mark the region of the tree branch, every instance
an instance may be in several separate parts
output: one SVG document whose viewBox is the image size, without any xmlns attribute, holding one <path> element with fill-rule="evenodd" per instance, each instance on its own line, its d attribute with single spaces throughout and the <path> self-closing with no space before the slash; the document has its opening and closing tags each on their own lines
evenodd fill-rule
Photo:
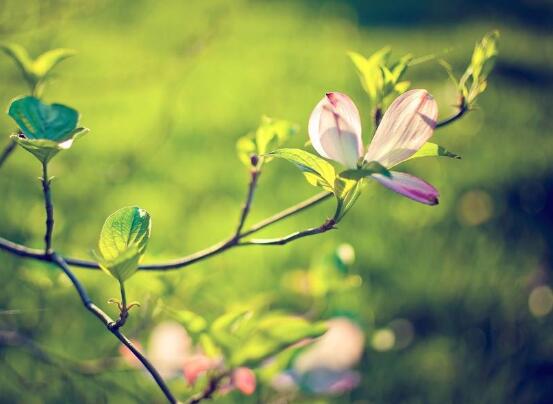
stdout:
<svg viewBox="0 0 553 404">
<path fill-rule="evenodd" d="M 223 373 L 211 378 L 208 383 L 207 387 L 201 392 L 188 400 L 188 404 L 197 404 L 204 400 L 211 399 L 217 390 L 221 382 L 227 375 L 227 373 Z"/>
<path fill-rule="evenodd" d="M 170 403 L 178 403 L 163 380 L 155 368 L 148 360 L 132 343 L 125 335 L 121 333 L 120 328 L 116 326 L 116 322 L 112 319 L 92 302 L 85 289 L 70 269 L 66 262 L 60 256 L 53 252 L 50 256 L 51 262 L 58 266 L 65 274 L 69 278 L 80 297 L 81 301 L 85 308 L 93 314 L 103 323 L 107 330 L 111 332 L 122 344 L 126 346 L 143 365 L 153 378 Z"/>
<path fill-rule="evenodd" d="M 255 245 L 251 243 L 240 243 L 241 240 L 269 226 L 305 210 L 331 197 L 333 193 L 327 192 L 323 192 L 278 213 L 253 225 L 247 230 L 242 232 L 238 238 L 234 236 L 185 257 L 161 263 L 143 264 L 139 266 L 139 270 L 152 271 L 160 271 L 178 269 L 188 266 L 223 252 L 236 246 Z M 45 261 L 50 261 L 49 257 L 40 250 L 32 249 L 5 239 L 0 237 L 0 249 L 21 257 L 30 258 Z M 94 269 L 100 269 L 97 262 L 67 257 L 62 259 L 64 259 L 67 264 L 83 268 Z"/>
<path fill-rule="evenodd" d="M 10 138 L 9 142 L 1 153 L 0 156 L 0 167 L 2 167 L 2 166 L 8 158 L 15 150 L 17 145 L 16 142 L 11 139 Z"/>
</svg>

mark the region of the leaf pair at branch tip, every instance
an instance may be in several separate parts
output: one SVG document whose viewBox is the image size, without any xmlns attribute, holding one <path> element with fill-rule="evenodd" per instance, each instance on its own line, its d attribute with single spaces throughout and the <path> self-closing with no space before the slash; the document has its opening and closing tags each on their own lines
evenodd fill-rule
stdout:
<svg viewBox="0 0 553 404">
<path fill-rule="evenodd" d="M 54 67 L 55 67 L 64 60 L 76 54 L 74 50 L 62 48 L 54 49 L 47 51 L 36 58 L 32 59 L 25 48 L 16 44 L 1 44 L 0 48 L 4 53 L 12 59 L 19 69 L 28 85 L 33 95 L 40 95 L 44 81 L 50 74 Z"/>
<path fill-rule="evenodd" d="M 391 96 L 403 93 L 410 87 L 410 81 L 400 81 L 406 71 L 409 64 L 413 57 L 409 54 L 404 55 L 398 60 L 390 63 L 391 47 L 385 47 L 375 52 L 367 58 L 358 53 L 352 51 L 348 52 L 349 56 L 356 68 L 359 78 L 363 88 L 369 97 L 374 107 L 380 106 L 383 102 Z"/>
<path fill-rule="evenodd" d="M 445 60 L 439 60 L 439 63 L 443 66 L 452 82 L 454 83 L 462 97 L 464 103 L 459 107 L 467 108 L 471 108 L 478 96 L 486 90 L 487 86 L 487 80 L 495 64 L 496 59 L 498 55 L 498 44 L 500 35 L 498 31 L 493 31 L 486 34 L 481 40 L 477 42 L 473 51 L 470 62 L 461 78 L 457 79 L 454 74 L 451 66 Z"/>
<path fill-rule="evenodd" d="M 256 166 L 269 161 L 263 157 L 268 152 L 282 146 L 289 138 L 297 133 L 298 129 L 297 125 L 285 120 L 276 119 L 263 116 L 259 126 L 255 132 L 246 135 L 238 139 L 236 146 L 238 155 L 243 164 L 249 167 Z"/>
</svg>

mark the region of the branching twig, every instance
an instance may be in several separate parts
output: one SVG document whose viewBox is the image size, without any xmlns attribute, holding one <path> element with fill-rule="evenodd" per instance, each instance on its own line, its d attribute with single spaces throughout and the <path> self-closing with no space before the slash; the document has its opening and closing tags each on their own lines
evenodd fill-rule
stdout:
<svg viewBox="0 0 553 404">
<path fill-rule="evenodd" d="M 297 239 L 309 236 L 323 233 L 329 230 L 334 229 L 336 223 L 334 219 L 329 219 L 324 223 L 318 227 L 308 229 L 301 231 L 295 232 L 288 235 L 280 238 L 266 239 L 254 239 L 245 241 L 238 244 L 244 246 L 249 245 L 284 245 Z"/>
<path fill-rule="evenodd" d="M 121 333 L 120 328 L 116 326 L 116 322 L 112 319 L 92 302 L 85 289 L 74 275 L 65 261 L 55 253 L 51 253 L 51 262 L 58 266 L 70 280 L 77 291 L 82 302 L 86 309 L 96 316 L 113 335 L 130 350 L 133 354 L 142 364 L 153 378 L 170 403 L 176 403 L 176 400 L 163 380 L 155 368 L 148 360 L 132 343 L 125 335 Z"/>
<path fill-rule="evenodd" d="M 207 387 L 201 392 L 195 396 L 188 400 L 188 404 L 197 404 L 204 400 L 211 399 L 217 390 L 221 382 L 227 375 L 227 373 L 223 373 L 209 379 Z"/>
<path fill-rule="evenodd" d="M 159 271 L 177 269 L 183 268 L 223 252 L 238 245 L 255 245 L 248 243 L 238 243 L 243 239 L 267 227 L 307 209 L 331 197 L 333 193 L 327 192 L 322 192 L 302 202 L 297 204 L 251 226 L 248 230 L 243 231 L 238 239 L 233 236 L 212 246 L 182 258 L 162 263 L 143 264 L 139 266 L 139 270 Z M 0 249 L 22 257 L 35 259 L 43 261 L 50 261 L 49 257 L 39 250 L 26 247 L 0 237 Z M 79 267 L 91 269 L 100 269 L 97 262 L 68 257 L 64 259 L 67 264 Z"/>
</svg>

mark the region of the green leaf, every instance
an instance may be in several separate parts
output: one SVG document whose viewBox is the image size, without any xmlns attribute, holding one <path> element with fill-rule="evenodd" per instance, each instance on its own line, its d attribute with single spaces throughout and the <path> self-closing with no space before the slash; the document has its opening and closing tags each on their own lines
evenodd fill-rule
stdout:
<svg viewBox="0 0 553 404">
<path fill-rule="evenodd" d="M 480 94 L 484 92 L 487 86 L 487 79 L 493 68 L 498 54 L 499 31 L 494 31 L 485 35 L 482 40 L 476 43 L 471 59 L 470 63 L 459 82 L 459 87 L 468 105 L 472 104 Z"/>
<path fill-rule="evenodd" d="M 207 321 L 201 316 L 191 311 L 187 310 L 171 310 L 172 317 L 183 325 L 187 332 L 192 335 L 199 334 L 207 329 Z"/>
<path fill-rule="evenodd" d="M 199 345 L 203 353 L 207 356 L 211 358 L 221 358 L 223 355 L 221 350 L 210 335 L 206 333 L 201 333 L 198 339 L 199 341 Z"/>
<path fill-rule="evenodd" d="M 424 157 L 435 157 L 440 156 L 453 158 L 457 159 L 461 159 L 460 156 L 447 150 L 443 147 L 431 142 L 427 142 L 414 154 L 406 160 Z"/>
<path fill-rule="evenodd" d="M 74 109 L 61 104 L 56 104 L 48 105 L 43 103 L 35 97 L 27 96 L 15 100 L 11 103 L 8 112 L 9 116 L 14 119 L 26 137 L 30 139 L 46 139 L 60 142 L 69 139 L 71 134 L 76 128 L 79 117 L 78 112 Z"/>
<path fill-rule="evenodd" d="M 217 342 L 227 348 L 231 348 L 240 343 L 240 338 L 252 330 L 250 326 L 252 324 L 253 314 L 252 310 L 241 310 L 232 310 L 220 316 L 214 320 L 210 328 L 210 333 Z"/>
<path fill-rule="evenodd" d="M 69 149 L 75 140 L 89 132 L 89 128 L 77 128 L 67 137 L 69 138 L 61 142 L 56 142 L 52 140 L 44 139 L 30 139 L 22 134 L 17 134 L 11 135 L 11 138 L 22 147 L 34 155 L 43 163 L 48 163 L 50 159 L 54 157 L 59 151 Z"/>
<path fill-rule="evenodd" d="M 61 48 L 50 50 L 40 55 L 34 60 L 30 57 L 26 49 L 20 45 L 14 44 L 2 44 L 0 48 L 7 55 L 15 62 L 33 93 L 36 94 L 40 92 L 41 84 L 54 67 L 58 65 L 62 61 L 74 55 L 75 51 L 68 49 Z"/>
<path fill-rule="evenodd" d="M 241 161 L 248 167 L 252 166 L 251 157 L 254 155 L 261 156 L 281 146 L 292 136 L 296 134 L 298 129 L 297 125 L 285 120 L 275 119 L 263 115 L 259 126 L 255 133 L 251 133 L 240 138 L 237 142 L 237 152 Z"/>
<path fill-rule="evenodd" d="M 252 167 L 251 157 L 258 154 L 255 142 L 252 135 L 247 135 L 238 139 L 236 146 L 237 151 L 239 158 L 242 163 L 248 167 Z"/>
<path fill-rule="evenodd" d="M 100 264 L 107 272 L 122 282 L 132 275 L 137 269 L 138 263 L 146 248 L 148 243 L 151 231 L 151 222 L 149 214 L 144 210 L 138 207 L 134 206 L 120 209 L 108 217 L 102 228 L 98 245 Z"/>
<path fill-rule="evenodd" d="M 247 340 L 242 343 L 232 355 L 231 360 L 231 364 L 235 366 L 243 365 L 248 366 L 255 366 L 265 359 L 294 344 L 306 338 L 315 338 L 320 336 L 326 332 L 327 327 L 323 322 L 312 323 L 300 317 L 278 313 L 273 313 L 264 317 L 258 322 L 255 330 Z"/>
<path fill-rule="evenodd" d="M 410 54 L 404 56 L 394 63 L 390 63 L 391 47 L 385 47 L 372 54 L 370 57 L 366 58 L 355 52 L 348 53 L 356 68 L 361 84 L 371 100 L 373 106 L 380 105 L 388 97 L 397 93 L 403 92 L 409 87 L 409 82 L 403 82 L 399 85 L 399 81 L 404 74 L 412 58 Z"/>
<path fill-rule="evenodd" d="M 50 50 L 42 54 L 34 61 L 32 66 L 34 74 L 42 78 L 47 76 L 55 66 L 56 66 L 64 60 L 75 55 L 76 53 L 73 49 L 60 48 Z"/>
<path fill-rule="evenodd" d="M 332 165 L 326 161 L 310 153 L 300 149 L 285 148 L 276 150 L 267 155 L 287 160 L 297 166 L 303 173 L 309 183 L 315 186 L 319 186 L 328 191 L 333 192 L 334 182 L 336 176 L 335 171 Z"/>
<path fill-rule="evenodd" d="M 25 48 L 19 45 L 15 44 L 4 44 L 0 46 L 0 49 L 14 61 L 27 82 L 32 88 L 38 79 L 33 72 L 32 66 L 33 62 Z"/>
<path fill-rule="evenodd" d="M 372 161 L 364 164 L 362 168 L 358 169 L 349 169 L 344 171 L 339 174 L 339 176 L 345 179 L 354 180 L 359 180 L 363 178 L 371 176 L 373 174 L 379 174 L 383 175 L 387 177 L 391 177 L 391 174 L 388 169 L 376 161 Z"/>
</svg>

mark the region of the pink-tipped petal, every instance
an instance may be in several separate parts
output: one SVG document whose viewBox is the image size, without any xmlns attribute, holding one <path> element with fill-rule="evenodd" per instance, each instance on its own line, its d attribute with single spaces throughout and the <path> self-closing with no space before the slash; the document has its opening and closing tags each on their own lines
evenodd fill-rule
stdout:
<svg viewBox="0 0 553 404">
<path fill-rule="evenodd" d="M 414 176 L 400 172 L 391 171 L 391 178 L 378 174 L 371 175 L 372 177 L 384 186 L 393 191 L 421 203 L 429 205 L 435 205 L 439 203 L 439 192 L 430 184 Z"/>
<path fill-rule="evenodd" d="M 236 388 L 244 394 L 249 395 L 253 394 L 256 388 L 256 377 L 254 372 L 250 369 L 246 367 L 241 367 L 234 370 L 232 374 L 232 381 Z"/>
<path fill-rule="evenodd" d="M 388 169 L 407 159 L 422 147 L 432 135 L 435 127 L 438 114 L 437 104 L 433 97 L 425 90 L 415 89 L 406 92 L 395 99 L 384 115 L 365 156 L 365 161 L 377 161 Z"/>
<path fill-rule="evenodd" d="M 355 168 L 358 160 L 361 156 L 363 152 L 363 147 L 361 135 L 361 123 L 358 109 L 350 98 L 344 94 L 334 92 L 326 94 L 312 112 L 309 122 L 308 131 L 311 142 L 316 151 L 323 157 L 332 159 L 350 168 Z"/>
</svg>

